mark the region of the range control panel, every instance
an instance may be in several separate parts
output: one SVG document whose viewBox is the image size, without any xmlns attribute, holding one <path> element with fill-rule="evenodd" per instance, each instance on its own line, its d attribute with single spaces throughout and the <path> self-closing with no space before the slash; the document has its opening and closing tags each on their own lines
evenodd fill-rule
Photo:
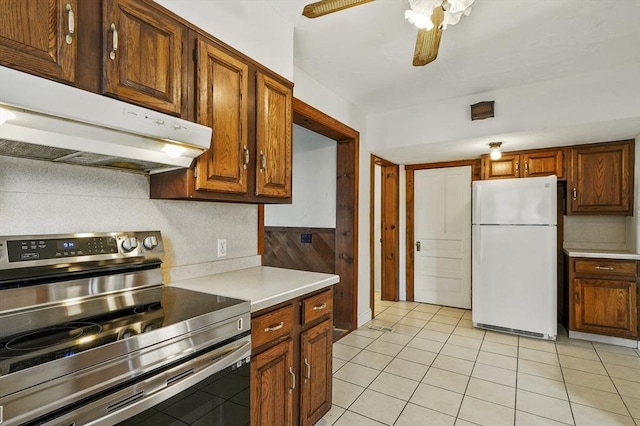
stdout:
<svg viewBox="0 0 640 426">
<path fill-rule="evenodd" d="M 138 231 L 134 232 L 101 233 L 58 235 L 18 236 L 0 237 L 0 268 L 18 264 L 24 267 L 32 263 L 36 266 L 54 264 L 61 261 L 71 263 L 95 260 L 113 259 L 133 257 L 161 257 L 164 251 L 161 235 L 159 231 Z"/>
<path fill-rule="evenodd" d="M 112 237 L 90 237 L 88 238 L 37 239 L 15 240 L 7 240 L 7 247 L 9 262 L 25 261 L 39 259 L 50 259 L 71 257 L 98 254 L 118 253 L 118 247 L 116 238 Z"/>
</svg>

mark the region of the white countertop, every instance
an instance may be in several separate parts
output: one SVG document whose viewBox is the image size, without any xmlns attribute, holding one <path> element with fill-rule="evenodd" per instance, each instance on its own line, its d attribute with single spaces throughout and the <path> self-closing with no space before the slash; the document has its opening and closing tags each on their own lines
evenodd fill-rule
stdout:
<svg viewBox="0 0 640 426">
<path fill-rule="evenodd" d="M 168 283 L 167 285 L 180 287 L 191 290 L 251 301 L 251 311 L 255 312 L 300 296 L 330 286 L 339 282 L 338 275 L 269 267 L 255 267 Z"/>
<path fill-rule="evenodd" d="M 629 260 L 640 260 L 640 254 L 626 251 L 615 250 L 593 249 L 569 249 L 565 248 L 564 251 L 568 256 L 573 257 L 596 258 L 614 259 Z"/>
</svg>

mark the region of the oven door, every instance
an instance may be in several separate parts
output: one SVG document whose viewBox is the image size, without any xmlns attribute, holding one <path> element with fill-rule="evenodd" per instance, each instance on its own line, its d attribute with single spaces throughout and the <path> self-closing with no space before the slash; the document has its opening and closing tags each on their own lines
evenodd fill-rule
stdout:
<svg viewBox="0 0 640 426">
<path fill-rule="evenodd" d="M 249 335 L 226 345 L 200 354 L 196 357 L 167 369 L 145 375 L 139 380 L 106 395 L 97 395 L 74 411 L 38 422 L 35 424 L 51 425 L 150 425 L 249 425 L 250 421 L 250 361 L 251 341 Z"/>
</svg>

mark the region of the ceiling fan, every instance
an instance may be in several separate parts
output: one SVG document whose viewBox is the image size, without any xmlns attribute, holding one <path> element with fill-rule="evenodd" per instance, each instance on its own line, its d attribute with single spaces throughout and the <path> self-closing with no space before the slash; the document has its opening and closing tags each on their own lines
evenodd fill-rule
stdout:
<svg viewBox="0 0 640 426">
<path fill-rule="evenodd" d="M 409 0 L 411 10 L 405 11 L 405 18 L 412 24 L 419 28 L 414 54 L 413 66 L 423 66 L 433 61 L 437 58 L 442 31 L 449 25 L 457 24 L 462 15 L 468 16 L 471 10 L 471 5 L 475 0 Z M 323 0 L 305 5 L 302 14 L 309 18 L 314 18 L 374 1 L 375 0 Z"/>
</svg>

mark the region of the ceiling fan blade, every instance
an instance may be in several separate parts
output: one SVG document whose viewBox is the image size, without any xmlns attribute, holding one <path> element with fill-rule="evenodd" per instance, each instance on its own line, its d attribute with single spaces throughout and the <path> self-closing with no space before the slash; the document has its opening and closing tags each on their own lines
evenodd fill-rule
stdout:
<svg viewBox="0 0 640 426">
<path fill-rule="evenodd" d="M 439 7 L 434 10 L 432 17 L 432 21 L 435 27 L 430 30 L 423 29 L 419 30 L 417 38 L 413 61 L 413 66 L 423 66 L 433 61 L 437 58 L 442 32 L 440 26 L 444 17 L 444 11 L 442 7 Z"/>
<path fill-rule="evenodd" d="M 303 16 L 310 18 L 314 18 L 335 12 L 370 2 L 375 0 L 323 0 L 306 5 L 303 10 Z"/>
</svg>

